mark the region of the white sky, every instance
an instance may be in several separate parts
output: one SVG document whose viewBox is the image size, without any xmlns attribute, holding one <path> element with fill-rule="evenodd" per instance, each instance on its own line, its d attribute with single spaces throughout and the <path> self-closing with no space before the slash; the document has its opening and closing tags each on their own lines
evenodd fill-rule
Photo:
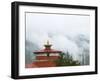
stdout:
<svg viewBox="0 0 100 81">
<path fill-rule="evenodd" d="M 48 32 L 55 32 L 62 33 L 62 32 L 66 34 L 71 33 L 77 34 L 80 33 L 89 33 L 89 23 L 90 25 L 89 20 L 89 16 L 85 16 L 73 15 L 64 15 L 50 14 L 43 14 L 39 13 L 41 14 L 35 13 L 27 13 L 26 16 L 26 22 L 27 20 L 26 24 L 26 28 L 28 32 L 34 31 L 39 33 L 40 32 L 45 32 L 43 31 Z"/>
</svg>

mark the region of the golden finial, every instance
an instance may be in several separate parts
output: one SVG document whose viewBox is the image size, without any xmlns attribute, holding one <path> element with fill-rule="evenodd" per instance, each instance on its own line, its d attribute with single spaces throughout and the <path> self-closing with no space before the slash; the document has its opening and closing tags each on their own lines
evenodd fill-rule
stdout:
<svg viewBox="0 0 100 81">
<path fill-rule="evenodd" d="M 44 45 L 45 47 L 45 49 L 51 49 L 51 45 L 52 46 L 49 42 L 49 40 L 46 41 L 48 42 Z"/>
<path fill-rule="evenodd" d="M 49 45 L 49 40 L 47 40 L 47 45 Z"/>
</svg>

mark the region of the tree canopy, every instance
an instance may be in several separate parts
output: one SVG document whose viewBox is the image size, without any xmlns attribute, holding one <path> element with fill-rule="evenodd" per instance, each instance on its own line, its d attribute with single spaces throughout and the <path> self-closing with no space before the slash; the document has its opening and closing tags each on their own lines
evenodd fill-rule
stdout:
<svg viewBox="0 0 100 81">
<path fill-rule="evenodd" d="M 80 62 L 73 59 L 73 56 L 72 58 L 71 53 L 70 55 L 68 51 L 67 53 L 61 53 L 60 55 L 60 59 L 56 60 L 55 63 L 56 61 L 56 66 L 76 66 L 80 65 Z"/>
</svg>

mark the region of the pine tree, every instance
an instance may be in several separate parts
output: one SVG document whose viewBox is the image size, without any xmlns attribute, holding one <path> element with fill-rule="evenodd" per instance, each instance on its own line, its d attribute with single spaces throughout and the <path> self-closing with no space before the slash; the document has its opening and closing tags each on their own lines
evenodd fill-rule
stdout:
<svg viewBox="0 0 100 81">
<path fill-rule="evenodd" d="M 55 61 L 57 67 L 58 66 L 77 66 L 81 64 L 79 62 L 74 60 L 73 58 L 69 53 L 69 52 L 65 53 L 61 53 L 60 55 L 60 59 L 59 59 Z"/>
</svg>

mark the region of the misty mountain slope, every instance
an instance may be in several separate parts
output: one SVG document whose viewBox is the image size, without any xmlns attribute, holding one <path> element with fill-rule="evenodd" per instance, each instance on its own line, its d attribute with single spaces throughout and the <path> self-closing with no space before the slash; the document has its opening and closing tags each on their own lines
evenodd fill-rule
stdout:
<svg viewBox="0 0 100 81">
<path fill-rule="evenodd" d="M 79 51 L 79 59 L 82 65 L 89 65 L 90 55 L 90 49 L 89 51 L 90 46 L 90 42 L 89 37 L 85 37 L 87 36 L 80 34 L 82 35 L 78 35 L 75 40 L 76 44 L 78 45 L 80 53 Z"/>
<path fill-rule="evenodd" d="M 35 53 L 34 55 L 33 50 L 35 50 L 39 49 L 37 45 L 35 44 L 33 43 L 35 42 L 29 42 L 31 41 L 27 40 L 25 42 L 25 62 L 26 64 L 31 63 L 33 62 L 35 58 Z"/>
<path fill-rule="evenodd" d="M 89 53 L 90 49 L 89 51 L 90 46 L 90 42 L 89 37 L 83 34 L 79 34 L 75 36 L 65 35 L 58 35 L 60 34 L 56 35 L 55 33 L 55 36 L 49 33 L 48 37 L 49 36 L 52 40 L 52 41 L 56 41 L 52 43 L 56 44 L 55 48 L 56 46 L 56 49 L 63 51 L 66 55 L 67 50 L 71 55 L 72 55 L 75 60 L 79 60 L 82 65 L 88 65 L 89 63 L 90 58 L 88 57 L 90 56 Z"/>
</svg>

